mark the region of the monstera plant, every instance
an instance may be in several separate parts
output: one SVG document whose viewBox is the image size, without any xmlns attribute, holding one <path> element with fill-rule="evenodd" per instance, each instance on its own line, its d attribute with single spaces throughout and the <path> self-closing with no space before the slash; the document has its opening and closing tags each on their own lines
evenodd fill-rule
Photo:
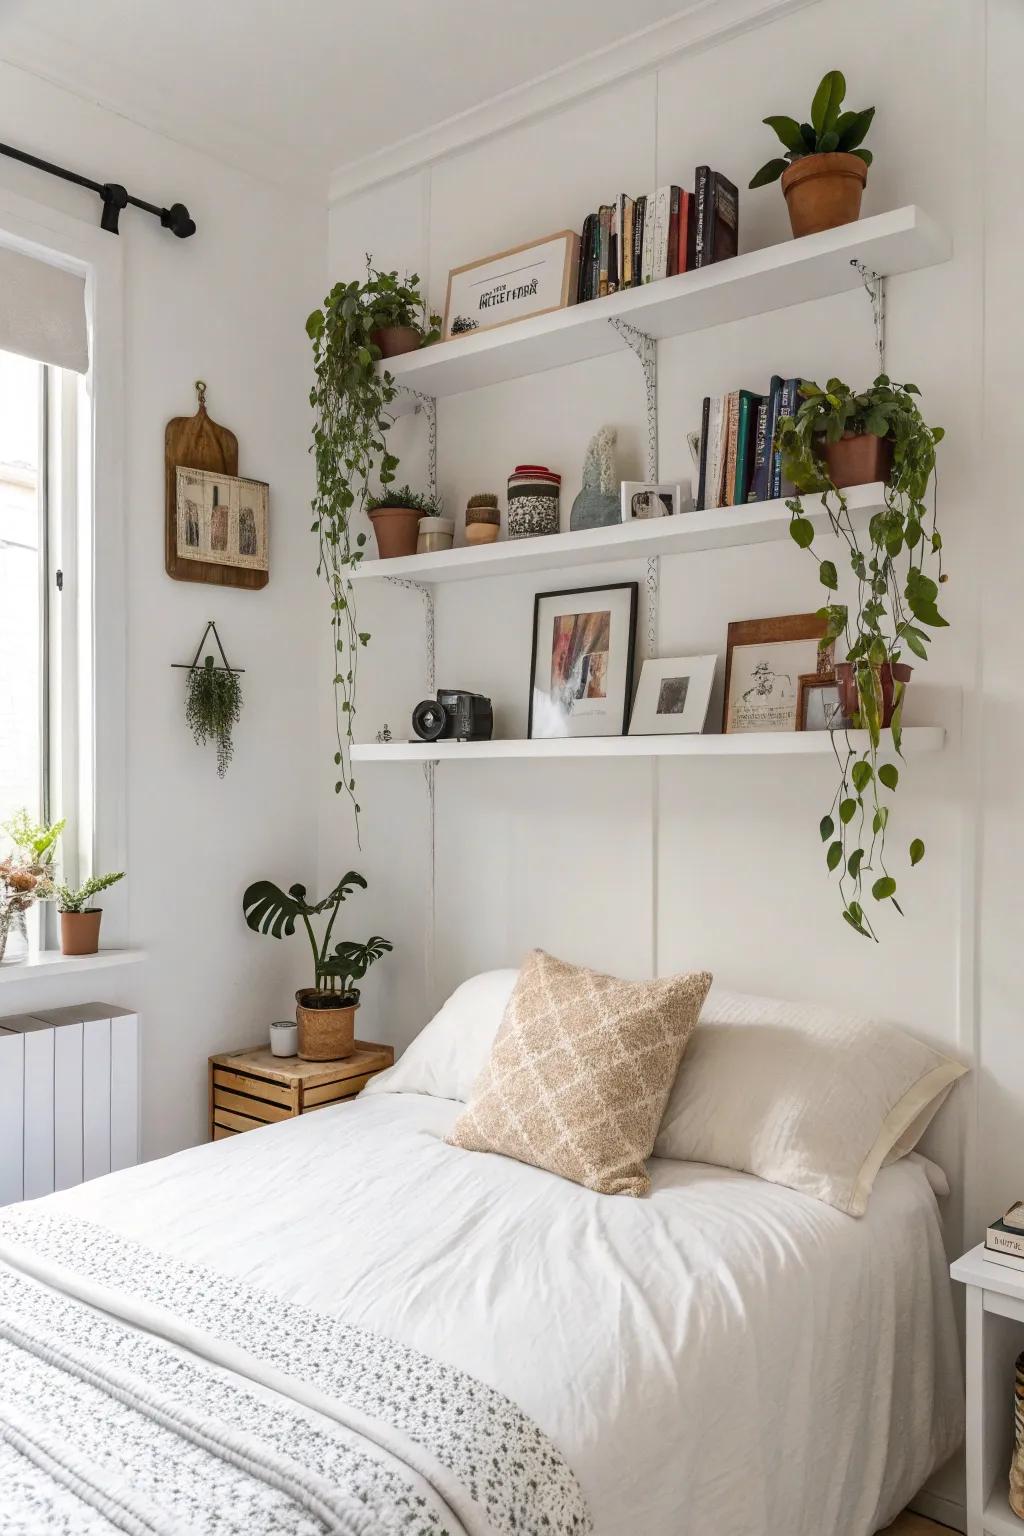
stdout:
<svg viewBox="0 0 1024 1536">
<path fill-rule="evenodd" d="M 360 1003 L 359 984 L 372 964 L 393 948 L 392 943 L 379 935 L 364 941 L 339 941 L 331 948 L 334 926 L 342 903 L 353 890 L 368 887 L 365 878 L 350 870 L 321 901 L 308 901 L 306 887 L 296 883 L 286 892 L 272 881 L 260 880 L 249 886 L 241 899 L 247 924 L 252 930 L 278 938 L 292 935 L 300 918 L 304 925 L 313 955 L 314 985 L 296 992 L 299 1057 L 311 1060 L 337 1059 L 352 1054 L 354 1047 L 354 1014 Z M 322 940 L 318 941 L 312 919 L 328 914 Z"/>
</svg>

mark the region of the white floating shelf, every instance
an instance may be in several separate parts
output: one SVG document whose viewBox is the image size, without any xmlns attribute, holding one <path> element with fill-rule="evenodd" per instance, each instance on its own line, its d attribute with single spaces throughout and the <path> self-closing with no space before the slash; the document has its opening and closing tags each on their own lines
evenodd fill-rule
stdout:
<svg viewBox="0 0 1024 1536">
<path fill-rule="evenodd" d="M 144 950 L 102 949 L 91 955 L 65 955 L 58 951 L 45 950 L 32 952 L 22 960 L 7 960 L 0 962 L 0 983 L 23 981 L 70 974 L 85 971 L 94 971 L 137 964 L 149 958 Z"/>
<path fill-rule="evenodd" d="M 689 757 L 730 757 L 780 755 L 805 756 L 834 754 L 829 732 L 793 732 L 769 733 L 584 737 L 535 740 L 516 740 L 363 743 L 352 745 L 353 762 L 437 762 L 458 760 Z M 945 743 L 945 729 L 938 726 L 905 727 L 902 738 L 903 755 L 940 751 Z M 850 731 L 851 744 L 860 751 L 867 745 L 867 732 Z"/>
<path fill-rule="evenodd" d="M 351 573 L 352 579 L 395 578 L 430 585 L 470 578 L 504 576 L 754 544 L 789 539 L 790 513 L 784 500 L 773 500 L 590 529 L 472 546 L 459 546 L 446 551 L 362 562 Z M 864 525 L 876 511 L 884 510 L 883 485 L 876 483 L 849 489 L 846 498 L 856 525 Z M 804 497 L 805 511 L 819 531 L 828 521 L 819 496 Z"/>
<path fill-rule="evenodd" d="M 950 240 L 921 209 L 911 205 L 834 229 L 750 252 L 714 265 L 578 305 L 437 344 L 387 361 L 386 367 L 400 385 L 438 398 L 618 352 L 624 343 L 607 321 L 615 317 L 660 340 L 859 288 L 862 280 L 850 261 L 856 260 L 885 277 L 924 268 L 949 259 Z"/>
</svg>

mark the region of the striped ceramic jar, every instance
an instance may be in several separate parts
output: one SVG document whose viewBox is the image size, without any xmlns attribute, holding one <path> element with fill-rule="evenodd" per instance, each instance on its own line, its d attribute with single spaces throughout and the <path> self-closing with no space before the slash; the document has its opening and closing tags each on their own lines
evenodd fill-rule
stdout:
<svg viewBox="0 0 1024 1536">
<path fill-rule="evenodd" d="M 543 466 L 519 465 L 508 479 L 508 537 L 512 539 L 541 535 L 556 534 L 560 531 L 560 475 Z"/>
</svg>

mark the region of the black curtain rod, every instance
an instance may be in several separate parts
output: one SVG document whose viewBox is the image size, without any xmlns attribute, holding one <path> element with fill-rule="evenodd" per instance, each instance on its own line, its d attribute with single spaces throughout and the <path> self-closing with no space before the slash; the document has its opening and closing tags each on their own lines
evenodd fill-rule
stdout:
<svg viewBox="0 0 1024 1536">
<path fill-rule="evenodd" d="M 130 195 L 122 185 L 114 183 L 100 183 L 9 145 L 0 143 L 1 154 L 97 193 L 102 201 L 101 228 L 118 235 L 120 213 L 129 204 L 148 212 L 159 218 L 161 225 L 180 238 L 187 238 L 196 232 L 196 225 L 184 203 L 173 203 L 170 208 L 162 208 Z"/>
</svg>

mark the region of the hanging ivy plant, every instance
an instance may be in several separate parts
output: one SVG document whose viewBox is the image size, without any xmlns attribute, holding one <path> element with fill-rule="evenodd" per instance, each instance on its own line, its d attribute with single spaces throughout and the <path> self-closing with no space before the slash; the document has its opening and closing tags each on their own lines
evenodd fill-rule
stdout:
<svg viewBox="0 0 1024 1536">
<path fill-rule="evenodd" d="M 242 700 L 240 680 L 233 671 L 217 668 L 210 654 L 201 666 L 193 665 L 188 674 L 186 692 L 186 719 L 197 745 L 205 745 L 208 740 L 216 744 L 218 775 L 223 779 L 233 755 L 234 747 L 232 732 L 239 719 Z"/>
<path fill-rule="evenodd" d="M 335 766 L 340 770 L 334 792 L 349 794 L 358 826 L 359 811 L 351 762 L 359 650 L 369 642 L 369 634 L 359 629 L 350 574 L 364 556 L 365 533 L 352 533 L 352 518 L 364 510 L 371 477 L 375 472 L 382 488 L 393 482 L 399 460 L 387 451 L 386 434 L 393 422 L 387 411 L 397 392 L 392 375 L 376 366 L 382 356 L 373 334 L 385 326 L 409 326 L 419 331 L 425 343 L 439 339 L 439 317 L 428 316 L 416 273 L 404 280 L 396 273 L 375 271 L 367 254 L 365 279 L 334 285 L 321 308 L 310 315 L 305 326 L 313 348 L 315 382 L 309 396 L 314 415 L 311 451 L 315 459 L 317 484 L 312 530 L 318 541 L 317 574 L 324 578 L 329 591 L 336 734 Z"/>
<path fill-rule="evenodd" d="M 800 387 L 804 400 L 795 417 L 782 420 L 776 436 L 784 473 L 798 493 L 789 503 L 791 537 L 817 561 L 820 582 L 829 595 L 839 590 L 836 562 L 817 553 L 814 527 L 803 507 L 801 495 L 820 492 L 832 531 L 847 554 L 856 586 L 854 603 L 847 605 L 830 596 L 818 613 L 826 625 L 821 647 L 844 643 L 855 681 L 857 707 L 852 724 L 867 731 L 867 746 L 861 752 L 832 732 L 841 777 L 833 801 L 819 828 L 829 874 L 838 872 L 843 918 L 860 935 L 878 940 L 865 904 L 867 889 L 876 903 L 890 902 L 900 913 L 897 878 L 887 858 L 891 794 L 897 789 L 901 773 L 894 762 L 878 762 L 884 738 L 900 758 L 904 684 L 891 672 L 906 650 L 924 662 L 931 631 L 948 625 L 936 605 L 944 575 L 934 493 L 930 512 L 925 502 L 935 469 L 935 451 L 944 429 L 928 427 L 918 407 L 915 384 L 895 385 L 884 373 L 862 393 L 833 378 L 823 389 L 811 382 Z M 827 446 L 850 436 L 874 435 L 891 445 L 891 465 L 884 491 L 885 507 L 870 518 L 866 540 L 855 529 L 844 492 L 836 487 L 823 461 Z M 923 841 L 915 836 L 907 846 L 910 866 L 918 864 L 926 853 Z M 891 724 L 885 726 L 885 695 L 891 689 Z"/>
</svg>

